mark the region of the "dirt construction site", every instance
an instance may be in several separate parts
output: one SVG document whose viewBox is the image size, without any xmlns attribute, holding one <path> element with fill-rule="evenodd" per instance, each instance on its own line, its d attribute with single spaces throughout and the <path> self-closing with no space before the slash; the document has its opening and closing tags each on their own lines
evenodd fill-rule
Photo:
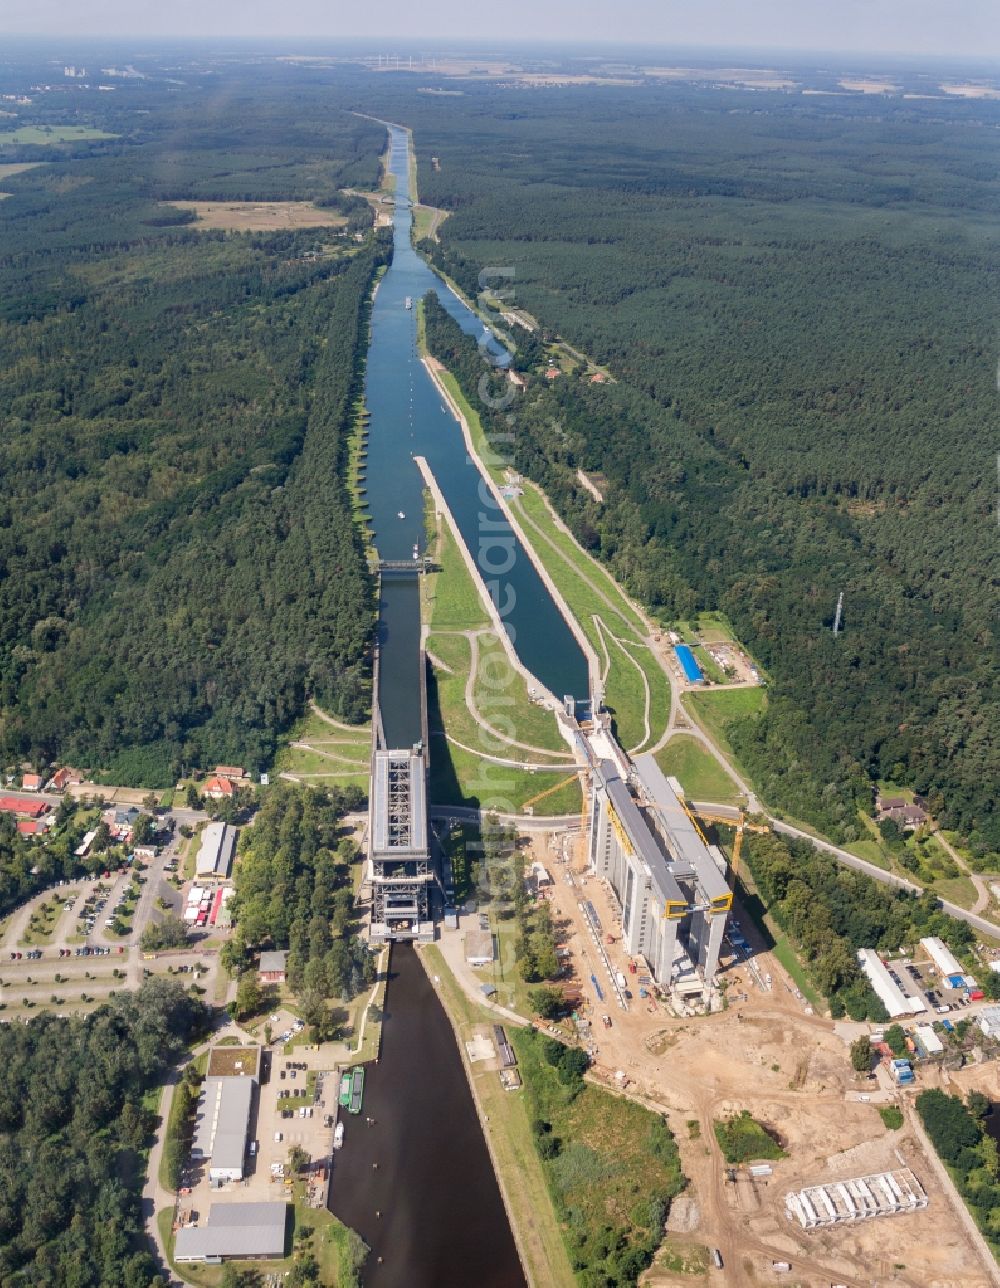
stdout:
<svg viewBox="0 0 1000 1288">
<path fill-rule="evenodd" d="M 999 1282 L 991 1259 L 988 1266 L 939 1175 L 940 1165 L 920 1141 L 912 1091 L 901 1093 L 852 1072 L 848 1047 L 853 1028 L 813 1014 L 739 908 L 733 910 L 752 951 L 748 960 L 724 955 L 721 982 L 728 1000 L 725 1008 L 708 1015 L 678 1016 L 665 1000 L 637 993 L 645 964 L 632 965 L 620 945 L 617 903 L 599 878 L 587 874 L 567 836 L 532 835 L 532 855 L 549 868 L 553 881 L 546 891 L 568 975 L 568 991 L 580 997 L 597 1078 L 665 1113 L 680 1150 L 689 1190 L 674 1206 L 667 1241 L 645 1282 L 661 1285 L 692 1284 L 692 1273 L 724 1284 L 901 1285 L 923 1288 L 977 1288 Z M 789 1191 L 909 1167 L 928 1194 L 927 1209 L 805 1231 L 785 1214 L 785 1196 Z M 778 1140 L 786 1156 L 770 1163 L 771 1175 L 752 1177 L 748 1166 L 726 1164 L 712 1126 L 745 1108 Z M 623 972 L 633 996 L 626 1010 L 619 1006 L 608 974 Z M 884 1125 L 878 1108 L 891 1104 L 903 1110 L 903 1127 L 893 1131 Z M 589 899 L 601 920 L 602 936 L 599 946 L 581 907 Z M 706 1251 L 718 1250 L 724 1268 L 716 1269 Z M 701 1255 L 692 1262 L 682 1254 L 694 1245 Z M 600 1002 L 590 976 L 594 975 L 605 996 Z"/>
</svg>

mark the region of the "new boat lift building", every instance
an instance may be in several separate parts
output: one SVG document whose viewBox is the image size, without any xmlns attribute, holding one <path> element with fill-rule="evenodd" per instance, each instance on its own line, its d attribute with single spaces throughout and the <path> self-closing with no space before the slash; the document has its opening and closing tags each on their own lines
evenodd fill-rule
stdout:
<svg viewBox="0 0 1000 1288">
<path fill-rule="evenodd" d="M 650 755 L 639 757 L 631 768 L 623 759 L 592 759 L 591 815 L 589 829 L 589 860 L 592 871 L 607 879 L 621 908 L 623 945 L 631 955 L 644 957 L 657 984 L 669 989 L 685 954 L 698 966 L 706 1002 L 714 982 L 732 894 L 701 836 L 674 790 Z M 594 749 L 601 750 L 600 738 L 594 740 Z"/>
</svg>

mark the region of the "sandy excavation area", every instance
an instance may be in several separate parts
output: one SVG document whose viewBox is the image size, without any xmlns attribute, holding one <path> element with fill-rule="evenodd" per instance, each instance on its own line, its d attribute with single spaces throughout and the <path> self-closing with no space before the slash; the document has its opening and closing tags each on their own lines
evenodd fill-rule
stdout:
<svg viewBox="0 0 1000 1288">
<path fill-rule="evenodd" d="M 239 202 L 235 201 L 217 202 L 175 201 L 167 204 L 179 209 L 193 211 L 199 225 L 207 229 L 253 232 L 288 230 L 316 227 L 343 227 L 347 220 L 336 211 L 323 209 L 309 202 Z"/>
<path fill-rule="evenodd" d="M 760 942 L 748 917 L 736 911 L 755 951 L 756 978 L 743 962 L 727 964 L 729 1006 L 710 1016 L 679 1017 L 664 1003 L 636 998 L 626 1013 L 618 1008 L 579 904 L 590 899 L 615 943 L 604 942 L 612 967 L 635 980 L 619 941 L 615 909 L 601 880 L 585 875 L 578 859 L 535 837 L 532 853 L 550 867 L 554 881 L 549 897 L 559 940 L 569 952 L 570 981 L 593 1025 L 596 1075 L 612 1085 L 665 1112 L 679 1146 L 691 1201 L 677 1234 L 667 1238 L 664 1252 L 669 1256 L 672 1238 L 680 1248 L 718 1248 L 725 1261 L 724 1280 L 727 1285 L 760 1285 L 787 1282 L 824 1288 L 841 1283 L 857 1288 L 874 1283 L 921 1288 L 986 1288 L 992 1281 L 912 1128 L 912 1097 L 852 1073 L 847 1048 L 854 1029 L 808 1012 L 779 964 Z M 787 1191 L 909 1166 L 930 1197 L 927 1210 L 807 1232 L 785 1215 Z M 728 1168 L 714 1135 L 713 1123 L 745 1108 L 777 1137 L 788 1157 L 773 1162 L 771 1177 L 753 1179 L 746 1168 Z M 698 1281 L 660 1265 L 648 1274 L 648 1283 L 677 1286 Z M 887 1129 L 877 1109 L 897 1103 L 907 1117 L 901 1130 Z M 606 1001 L 598 1004 L 590 979 L 592 972 L 605 986 Z M 774 1261 L 791 1263 L 791 1274 L 773 1270 Z"/>
</svg>

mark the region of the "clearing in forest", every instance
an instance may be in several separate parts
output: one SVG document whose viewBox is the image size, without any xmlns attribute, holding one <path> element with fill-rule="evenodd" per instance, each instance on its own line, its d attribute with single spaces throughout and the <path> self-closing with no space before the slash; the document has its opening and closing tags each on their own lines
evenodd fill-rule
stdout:
<svg viewBox="0 0 1000 1288">
<path fill-rule="evenodd" d="M 241 201 L 173 201 L 166 204 L 176 208 L 195 212 L 197 224 L 206 229 L 252 232 L 300 229 L 314 227 L 344 227 L 346 218 L 335 210 L 321 208 L 309 202 L 293 201 L 271 201 L 263 202 Z"/>
<path fill-rule="evenodd" d="M 109 140 L 120 137 L 119 135 L 83 126 L 25 126 L 0 133 L 0 145 L 23 144 L 46 145 L 79 141 Z"/>
</svg>

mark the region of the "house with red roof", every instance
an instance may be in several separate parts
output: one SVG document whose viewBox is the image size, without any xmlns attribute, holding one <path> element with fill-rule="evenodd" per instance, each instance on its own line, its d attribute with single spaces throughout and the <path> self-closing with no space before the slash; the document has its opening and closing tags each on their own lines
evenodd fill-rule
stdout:
<svg viewBox="0 0 1000 1288">
<path fill-rule="evenodd" d="M 26 836 L 42 834 L 48 830 L 49 824 L 49 819 L 19 819 L 16 824 L 18 833 Z"/>
<path fill-rule="evenodd" d="M 28 818 L 39 818 L 47 812 L 50 808 L 47 802 L 28 800 L 20 797 L 4 796 L 0 798 L 0 811 L 21 815 Z"/>
<path fill-rule="evenodd" d="M 68 786 L 82 783 L 82 774 L 78 771 L 69 767 L 60 767 L 53 775 L 48 785 L 51 790 L 58 791 L 64 791 Z"/>
<path fill-rule="evenodd" d="M 217 774 L 208 780 L 202 790 L 202 795 L 215 800 L 232 799 L 236 790 L 236 785 L 232 779 Z"/>
<path fill-rule="evenodd" d="M 43 783 L 43 779 L 40 774 L 33 772 L 25 772 L 22 777 L 22 789 L 28 791 L 37 791 L 41 790 Z"/>
</svg>

